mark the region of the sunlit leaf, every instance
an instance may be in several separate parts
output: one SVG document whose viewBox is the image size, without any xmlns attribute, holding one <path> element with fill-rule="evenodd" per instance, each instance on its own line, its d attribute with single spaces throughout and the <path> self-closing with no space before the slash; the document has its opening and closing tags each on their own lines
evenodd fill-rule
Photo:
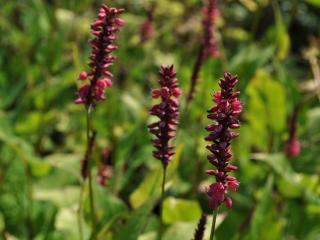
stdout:
<svg viewBox="0 0 320 240">
<path fill-rule="evenodd" d="M 168 224 L 175 222 L 184 221 L 195 221 L 199 219 L 201 215 L 201 208 L 198 202 L 196 201 L 180 199 L 172 198 L 173 197 L 169 197 L 164 200 L 163 205 L 163 221 Z"/>
<path fill-rule="evenodd" d="M 34 193 L 34 198 L 38 200 L 43 200 L 52 202 L 54 204 L 59 207 L 66 207 L 71 206 L 77 203 L 78 202 L 79 194 L 79 187 L 74 187 L 68 186 L 68 187 L 56 189 L 47 189 L 35 188 Z"/>
<path fill-rule="evenodd" d="M 306 0 L 306 2 L 315 6 L 320 7 L 320 0 Z"/>
</svg>

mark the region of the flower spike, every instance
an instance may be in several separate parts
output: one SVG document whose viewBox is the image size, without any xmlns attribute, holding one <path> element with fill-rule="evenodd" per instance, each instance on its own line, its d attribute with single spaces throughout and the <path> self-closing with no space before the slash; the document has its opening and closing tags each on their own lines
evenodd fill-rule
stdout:
<svg viewBox="0 0 320 240">
<path fill-rule="evenodd" d="M 126 22 L 117 16 L 125 10 L 102 5 L 100 9 L 96 20 L 91 25 L 92 34 L 94 37 L 90 42 L 92 47 L 89 65 L 90 69 L 88 72 L 82 71 L 79 75 L 79 80 L 89 80 L 89 83 L 82 85 L 77 92 L 77 98 L 75 101 L 76 104 L 84 104 L 88 107 L 95 107 L 97 102 L 102 101 L 106 99 L 104 95 L 106 89 L 112 85 L 112 75 L 109 71 L 109 67 L 113 64 L 115 58 L 111 53 L 118 48 L 115 44 L 116 36 L 120 29 Z"/>
<path fill-rule="evenodd" d="M 150 133 L 154 134 L 156 137 L 152 142 L 156 149 L 153 153 L 153 156 L 161 161 L 164 167 L 166 167 L 174 154 L 174 146 L 168 142 L 177 135 L 175 133 L 178 122 L 179 108 L 178 98 L 181 94 L 181 90 L 180 90 L 173 65 L 169 66 L 161 66 L 160 72 L 160 80 L 157 81 L 160 85 L 160 88 L 154 89 L 151 92 L 152 98 L 160 98 L 161 102 L 153 106 L 150 110 L 150 115 L 157 116 L 160 120 L 148 126 Z"/>
<path fill-rule="evenodd" d="M 237 167 L 228 163 L 232 158 L 230 141 L 239 135 L 230 129 L 240 128 L 240 124 L 238 119 L 239 115 L 242 111 L 242 105 L 238 98 L 239 92 L 234 92 L 233 88 L 235 87 L 238 82 L 238 78 L 226 72 L 223 79 L 221 79 L 219 83 L 221 90 L 213 94 L 213 101 L 217 104 L 208 111 L 208 119 L 214 120 L 214 123 L 206 127 L 206 129 L 210 134 L 205 138 L 206 141 L 213 142 L 205 147 L 212 153 L 207 157 L 210 163 L 215 166 L 216 170 L 207 170 L 207 174 L 215 176 L 216 182 L 210 185 L 207 190 L 207 194 L 209 197 L 209 208 L 216 209 L 223 201 L 229 209 L 232 205 L 232 201 L 228 193 L 228 190 L 236 191 L 240 183 L 236 178 L 228 175 L 229 172 L 235 171 Z"/>
</svg>

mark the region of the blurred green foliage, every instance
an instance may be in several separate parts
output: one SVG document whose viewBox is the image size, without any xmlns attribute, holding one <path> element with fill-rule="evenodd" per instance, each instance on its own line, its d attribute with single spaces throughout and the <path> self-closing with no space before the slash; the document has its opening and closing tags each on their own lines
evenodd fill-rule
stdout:
<svg viewBox="0 0 320 240">
<path fill-rule="evenodd" d="M 202 211 L 210 215 L 203 189 L 212 180 L 203 172 L 210 167 L 206 160 L 205 142 L 206 110 L 212 105 L 211 96 L 223 71 L 227 70 L 239 76 L 241 95 L 244 106 L 240 135 L 233 148 L 235 164 L 240 166 L 237 177 L 241 182 L 240 190 L 233 195 L 234 205 L 230 211 L 222 207 L 218 220 L 217 239 L 273 240 L 278 239 L 320 240 L 320 170 L 319 157 L 320 130 L 319 77 L 320 27 L 320 1 L 316 0 L 228 0 L 219 2 L 220 13 L 216 35 L 221 55 L 220 59 L 210 59 L 203 65 L 195 99 L 186 111 L 184 95 L 181 101 L 181 121 L 177 141 L 177 153 L 168 170 L 167 195 L 164 204 L 164 218 L 166 226 L 165 240 L 191 239 L 198 219 Z M 83 231 L 86 239 L 89 235 L 88 188 L 80 197 L 80 163 L 85 150 L 85 114 L 83 108 L 74 104 L 78 72 L 87 69 L 89 50 L 89 27 L 102 1 L 95 0 L 2 0 L 0 12 L 0 189 L 0 234 L 2 239 L 34 239 L 38 240 L 79 239 L 78 218 L 79 197 L 84 203 Z M 158 67 L 162 64 L 175 64 L 184 94 L 189 90 L 191 72 L 199 45 L 201 30 L 201 8 L 206 1 L 188 0 L 123 0 L 111 1 L 107 4 L 127 9 L 123 16 L 127 23 L 119 37 L 116 63 L 112 70 L 115 74 L 113 87 L 107 90 L 107 100 L 98 106 L 94 114 L 94 125 L 98 132 L 97 141 L 94 151 L 94 160 L 98 163 L 103 147 L 112 148 L 113 177 L 105 188 L 95 183 L 99 239 L 153 240 L 159 225 L 160 163 L 152 157 L 152 148 L 146 126 L 151 120 L 147 114 L 152 101 L 149 95 L 150 89 L 156 85 Z M 300 108 L 298 119 L 298 134 L 302 147 L 300 155 L 295 158 L 285 157 L 284 143 L 288 137 L 288 119 L 296 105 Z M 140 42 L 139 29 L 149 8 L 156 1 L 154 16 L 155 36 L 146 42 Z"/>
</svg>

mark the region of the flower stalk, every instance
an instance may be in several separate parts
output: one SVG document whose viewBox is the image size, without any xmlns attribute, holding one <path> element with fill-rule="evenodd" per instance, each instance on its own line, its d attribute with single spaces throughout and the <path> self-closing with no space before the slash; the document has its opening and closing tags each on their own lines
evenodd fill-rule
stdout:
<svg viewBox="0 0 320 240">
<path fill-rule="evenodd" d="M 216 220 L 218 213 L 219 209 L 217 206 L 216 210 L 215 208 L 213 212 L 213 217 L 211 229 L 210 236 L 210 240 L 213 240 L 215 235 L 216 224 Z"/>
<path fill-rule="evenodd" d="M 166 176 L 166 169 L 167 169 L 164 165 L 163 170 L 163 176 L 161 188 L 161 192 L 160 205 L 160 223 L 158 239 L 161 240 L 162 238 L 163 230 L 164 226 L 163 217 L 163 202 L 165 194 L 165 190 Z"/>
</svg>

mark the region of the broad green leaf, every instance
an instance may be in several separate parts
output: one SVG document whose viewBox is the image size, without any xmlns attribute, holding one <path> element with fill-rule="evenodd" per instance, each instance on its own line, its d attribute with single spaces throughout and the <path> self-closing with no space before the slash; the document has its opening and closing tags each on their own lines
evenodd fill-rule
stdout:
<svg viewBox="0 0 320 240">
<path fill-rule="evenodd" d="M 16 125 L 15 130 L 20 134 L 26 134 L 39 131 L 39 126 L 41 123 L 42 118 L 42 114 L 43 113 L 34 111 L 26 115 L 24 121 L 18 122 Z"/>
<path fill-rule="evenodd" d="M 277 2 L 275 2 L 273 6 L 274 6 L 275 15 L 275 19 L 277 39 L 277 55 L 278 59 L 282 60 L 286 58 L 288 55 L 290 48 L 290 37 L 287 31 L 286 26 L 283 20 L 282 14 L 280 10 L 279 6 Z"/>
<path fill-rule="evenodd" d="M 262 240 L 277 239 L 281 239 L 281 233 L 284 225 L 284 221 L 280 218 L 276 209 L 272 196 L 273 181 L 273 177 L 269 176 L 265 186 L 259 197 L 258 204 L 252 218 L 251 222 L 249 235 L 244 239 L 249 240 Z"/>
<path fill-rule="evenodd" d="M 265 108 L 264 102 L 255 89 L 251 89 L 249 85 L 248 92 L 249 98 L 249 102 L 247 108 L 247 115 L 249 123 L 249 128 L 251 130 L 247 132 L 251 135 L 251 144 L 256 146 L 263 150 L 267 150 L 267 144 L 268 134 L 267 129 L 266 127 L 268 123 L 267 120 L 267 114 L 264 108 Z M 259 136 L 259 138 L 255 138 L 253 143 L 253 141 L 252 140 L 254 136 Z"/>
<path fill-rule="evenodd" d="M 131 205 L 135 208 L 137 208 L 143 205 L 152 194 L 156 193 L 160 193 L 161 179 L 161 175 L 162 169 L 160 165 L 157 169 L 153 170 L 150 171 L 146 176 L 143 181 L 139 186 L 130 196 L 130 201 Z"/>
<path fill-rule="evenodd" d="M 160 194 L 160 190 L 162 181 L 162 175 L 163 171 L 162 166 L 159 162 L 158 167 L 157 167 L 149 172 L 139 186 L 130 196 L 130 201 L 131 205 L 135 208 L 137 208 L 141 206 L 146 202 L 148 198 L 154 194 Z M 169 183 L 175 173 L 176 170 L 179 164 L 181 154 L 183 147 L 183 145 L 179 145 L 176 150 L 176 152 L 172 160 L 169 164 L 167 168 L 167 181 L 166 185 Z"/>
<path fill-rule="evenodd" d="M 231 58 L 230 63 L 230 69 L 233 73 L 238 75 L 240 80 L 239 83 L 239 88 L 244 89 L 256 73 L 258 69 L 260 69 L 273 57 L 274 53 L 274 47 L 270 46 L 265 48 L 262 48 L 254 44 L 251 44 L 246 47 L 244 47 Z"/>
<path fill-rule="evenodd" d="M 253 78 L 250 82 L 247 89 L 247 94 L 249 98 L 246 108 L 246 112 L 249 124 L 252 142 L 252 144 L 261 149 L 266 151 L 270 139 L 268 129 L 270 128 L 275 133 L 279 133 L 284 130 L 286 123 L 286 93 L 284 88 L 281 83 L 276 81 L 264 70 L 258 70 Z M 255 137 L 259 135 L 259 138 Z"/>
<path fill-rule="evenodd" d="M 57 230 L 62 232 L 65 237 L 66 238 L 72 240 L 80 240 L 78 226 L 77 211 L 77 207 L 75 206 L 71 206 L 73 207 L 65 208 L 60 208 L 55 219 L 55 227 Z M 89 234 L 90 230 L 88 228 L 84 223 L 83 225 L 83 230 L 85 239 L 88 239 Z"/>
<path fill-rule="evenodd" d="M 41 160 L 36 159 L 32 159 L 29 163 L 30 163 L 32 174 L 39 177 L 48 175 L 51 169 L 51 166 L 47 163 Z"/>
<path fill-rule="evenodd" d="M 139 236 L 138 240 L 156 240 L 157 236 L 157 232 L 151 231 L 153 232 L 149 232 Z"/>
<path fill-rule="evenodd" d="M 306 0 L 306 2 L 313 5 L 317 7 L 320 7 L 320 0 Z"/>
<path fill-rule="evenodd" d="M 165 233 L 163 237 L 163 240 L 187 240 L 192 239 L 192 237 L 196 228 L 197 224 L 197 222 L 189 223 L 182 222 L 178 222 L 173 224 L 172 224 Z"/>
<path fill-rule="evenodd" d="M 295 198 L 301 196 L 303 192 L 303 189 L 299 186 L 296 185 L 296 184 L 289 181 L 285 179 L 281 178 L 277 181 L 277 186 L 282 195 L 288 198 Z"/>
<path fill-rule="evenodd" d="M 256 160 L 266 162 L 274 171 L 285 179 L 290 180 L 288 181 L 293 181 L 293 171 L 291 167 L 284 154 L 280 153 L 272 154 L 262 153 L 258 153 L 256 154 L 252 154 L 252 158 L 254 158 Z M 295 179 L 298 180 L 298 178 Z"/>
<path fill-rule="evenodd" d="M 186 240 L 193 239 L 194 232 L 196 228 L 198 220 L 193 222 L 178 222 L 174 223 L 168 228 L 163 237 L 163 240 Z M 208 240 L 210 235 L 211 228 L 212 222 L 212 215 L 208 215 L 207 220 L 207 222 L 204 235 L 204 240 Z M 216 229 L 218 228 L 224 219 L 225 215 L 220 213 L 217 217 L 216 224 Z"/>
<path fill-rule="evenodd" d="M 94 185 L 95 206 L 98 219 L 98 222 L 102 224 L 102 228 L 98 229 L 99 233 L 99 239 L 106 239 L 106 235 L 111 233 L 107 231 L 112 225 L 117 220 L 128 212 L 128 209 L 125 203 L 119 198 L 115 196 L 104 187 L 98 185 Z M 89 194 L 87 192 L 85 203 L 87 204 L 84 209 L 86 216 L 90 216 L 89 198 Z"/>
<path fill-rule="evenodd" d="M 257 3 L 255 2 L 257 1 L 251 0 L 240 0 L 241 3 L 249 10 L 253 12 L 257 11 L 258 7 Z"/>
<path fill-rule="evenodd" d="M 199 219 L 201 215 L 201 208 L 198 202 L 197 201 L 180 199 L 175 198 L 171 197 L 169 197 L 164 200 L 163 205 L 163 221 L 168 224 L 175 222 L 190 221 L 195 221 Z"/>
<path fill-rule="evenodd" d="M 34 190 L 34 198 L 38 200 L 42 200 L 49 201 L 56 205 L 58 207 L 68 207 L 78 203 L 79 195 L 79 187 L 75 187 L 67 186 L 69 187 L 54 189 L 45 189 L 37 188 L 37 186 Z"/>
<path fill-rule="evenodd" d="M 146 224 L 148 216 L 149 215 L 154 203 L 153 199 L 148 198 L 151 199 L 145 204 L 139 208 L 135 210 L 134 211 L 127 220 L 125 224 L 120 227 L 117 232 L 113 237 L 113 239 L 120 240 L 136 240 L 141 233 Z"/>
<path fill-rule="evenodd" d="M 43 159 L 43 161 L 51 166 L 62 170 L 70 174 L 74 177 L 76 177 L 80 179 L 80 162 L 83 157 L 83 154 L 75 153 L 70 154 L 62 153 L 57 153 L 48 156 Z"/>
</svg>

